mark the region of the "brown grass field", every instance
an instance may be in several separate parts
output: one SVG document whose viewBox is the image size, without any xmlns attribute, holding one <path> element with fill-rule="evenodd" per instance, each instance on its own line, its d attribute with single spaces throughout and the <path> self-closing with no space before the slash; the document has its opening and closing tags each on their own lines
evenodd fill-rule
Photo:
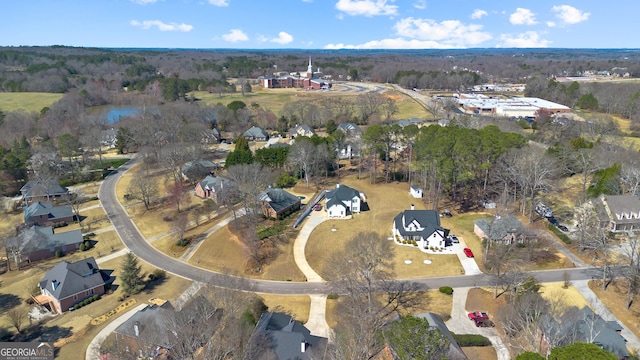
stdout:
<svg viewBox="0 0 640 360">
<path fill-rule="evenodd" d="M 345 184 L 366 194 L 370 210 L 355 215 L 352 219 L 338 220 L 328 220 L 318 226 L 312 233 L 306 246 L 306 256 L 309 263 L 321 276 L 326 277 L 328 273 L 326 267 L 328 261 L 334 253 L 344 251 L 344 243 L 360 231 L 373 231 L 383 235 L 385 239 L 391 236 L 392 219 L 400 212 L 409 209 L 411 204 L 415 204 L 415 209 L 425 209 L 424 205 L 417 199 L 411 198 L 408 193 L 408 185 L 404 183 L 395 183 L 371 185 L 368 180 L 358 180 L 353 176 L 342 178 L 341 183 Z M 393 260 L 397 278 L 410 278 L 458 275 L 462 273 L 462 267 L 455 255 L 433 255 L 423 253 L 417 249 L 405 246 L 394 246 L 395 255 Z M 426 265 L 422 262 L 427 259 L 431 260 L 432 264 Z M 404 260 L 413 260 L 410 265 L 405 265 Z M 335 187 L 330 183 L 327 187 Z"/>
<path fill-rule="evenodd" d="M 6 112 L 17 111 L 36 112 L 40 112 L 44 107 L 48 107 L 60 99 L 61 99 L 64 94 L 58 93 L 25 92 L 24 92 L 0 92 L 0 110 Z"/>
<path fill-rule="evenodd" d="M 405 309 L 406 314 L 419 314 L 427 312 L 432 312 L 441 315 L 450 315 L 452 308 L 452 296 L 446 295 L 441 293 L 437 290 L 431 290 L 418 293 L 422 301 L 415 307 L 411 309 Z M 335 328 L 338 324 L 340 320 L 340 316 L 338 312 L 338 307 L 340 300 L 340 296 L 336 299 L 327 299 L 326 320 L 330 328 Z"/>
<path fill-rule="evenodd" d="M 637 336 L 640 336 L 640 301 L 637 300 L 633 302 L 632 306 L 627 311 L 626 304 L 626 294 L 627 286 L 623 280 L 618 280 L 609 285 L 605 291 L 602 291 L 601 282 L 597 280 L 589 282 L 589 287 L 598 297 L 611 313 L 612 313 L 627 327 Z"/>
<path fill-rule="evenodd" d="M 282 312 L 291 315 L 296 320 L 302 323 L 306 323 L 309 317 L 310 303 L 310 298 L 307 296 L 295 296 L 281 295 L 259 294 L 270 312 Z"/>
</svg>

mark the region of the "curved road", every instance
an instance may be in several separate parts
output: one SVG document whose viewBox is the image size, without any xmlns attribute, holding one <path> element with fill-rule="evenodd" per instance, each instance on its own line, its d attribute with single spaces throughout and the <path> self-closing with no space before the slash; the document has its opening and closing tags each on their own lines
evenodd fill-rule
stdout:
<svg viewBox="0 0 640 360">
<path fill-rule="evenodd" d="M 176 258 L 171 257 L 154 248 L 142 235 L 117 199 L 115 188 L 118 180 L 124 172 L 133 166 L 137 160 L 135 159 L 125 164 L 104 180 L 99 189 L 99 198 L 105 212 L 125 246 L 133 253 L 145 262 L 179 276 L 192 280 L 216 286 L 262 293 L 297 295 L 306 295 L 315 294 L 326 295 L 331 293 L 331 288 L 329 284 L 320 282 L 289 282 L 249 279 L 223 274 L 193 266 Z M 453 287 L 492 286 L 495 280 L 491 275 L 483 274 L 478 275 L 415 279 L 403 280 L 418 283 L 422 289 L 431 289 L 446 285 Z M 585 280 L 601 276 L 597 268 L 577 268 L 529 272 L 540 282 L 562 282 L 565 272 L 569 274 L 571 280 Z"/>
</svg>

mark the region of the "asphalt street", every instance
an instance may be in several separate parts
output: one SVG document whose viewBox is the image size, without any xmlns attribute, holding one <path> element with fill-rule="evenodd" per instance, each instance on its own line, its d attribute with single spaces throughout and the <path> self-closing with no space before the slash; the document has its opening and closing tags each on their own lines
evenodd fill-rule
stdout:
<svg viewBox="0 0 640 360">
<path fill-rule="evenodd" d="M 137 160 L 132 160 L 121 167 L 103 181 L 99 191 L 99 199 L 106 213 L 117 233 L 127 248 L 142 260 L 155 267 L 163 269 L 172 274 L 188 279 L 216 286 L 260 293 L 281 294 L 308 294 L 326 295 L 332 293 L 331 283 L 309 282 L 289 282 L 248 279 L 212 271 L 193 266 L 179 259 L 167 255 L 154 248 L 142 235 L 117 199 L 115 189 L 118 180 L 124 172 L 133 166 Z M 433 289 L 445 285 L 455 287 L 491 286 L 495 284 L 495 277 L 487 274 L 401 280 L 395 281 L 409 281 L 417 283 L 420 289 Z M 551 282 L 559 282 L 564 280 L 565 273 L 569 275 L 571 280 L 586 280 L 599 277 L 600 271 L 594 268 L 576 268 L 572 269 L 551 270 L 530 272 L 540 283 Z"/>
</svg>

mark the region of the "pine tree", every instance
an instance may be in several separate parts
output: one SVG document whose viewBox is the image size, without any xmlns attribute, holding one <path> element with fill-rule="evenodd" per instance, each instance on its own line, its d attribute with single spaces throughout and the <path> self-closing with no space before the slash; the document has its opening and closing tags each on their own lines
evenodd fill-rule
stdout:
<svg viewBox="0 0 640 360">
<path fill-rule="evenodd" d="M 131 253 L 127 253 L 121 266 L 121 274 L 119 275 L 123 292 L 128 295 L 134 295 L 143 290 L 145 286 L 143 273 L 141 273 L 141 268 L 138 263 L 138 258 Z"/>
</svg>

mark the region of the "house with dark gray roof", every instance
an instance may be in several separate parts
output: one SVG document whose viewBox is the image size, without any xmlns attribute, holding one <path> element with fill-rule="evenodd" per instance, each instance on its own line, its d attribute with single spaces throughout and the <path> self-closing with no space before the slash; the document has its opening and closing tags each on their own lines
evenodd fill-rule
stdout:
<svg viewBox="0 0 640 360">
<path fill-rule="evenodd" d="M 402 129 L 403 128 L 410 125 L 415 125 L 419 127 L 425 122 L 421 119 L 417 118 L 410 118 L 408 119 L 404 119 L 396 121 L 395 124 L 399 125 Z"/>
<path fill-rule="evenodd" d="M 18 236 L 8 238 L 4 240 L 5 247 L 12 253 L 16 261 L 24 261 L 33 262 L 55 257 L 55 252 L 60 251 L 64 254 L 70 253 L 79 249 L 80 245 L 84 241 L 81 230 L 75 230 L 64 232 L 55 233 L 51 226 L 43 227 L 35 225 L 24 229 Z"/>
<path fill-rule="evenodd" d="M 613 232 L 617 232 L 640 231 L 640 199 L 632 195 L 602 195 L 599 197 L 591 200 L 576 210 L 576 219 L 583 217 L 587 214 L 592 214 L 597 217 L 601 227 Z"/>
<path fill-rule="evenodd" d="M 219 143 L 221 139 L 221 135 L 218 129 L 214 128 L 212 129 L 207 129 L 202 131 L 201 136 L 201 143 L 208 144 L 215 144 Z"/>
<path fill-rule="evenodd" d="M 396 240 L 400 242 L 404 240 L 415 241 L 418 245 L 420 249 L 443 248 L 447 245 L 445 240 L 448 236 L 450 230 L 443 228 L 440 224 L 440 217 L 438 212 L 434 210 L 415 210 L 413 204 L 410 210 L 406 210 L 398 214 L 393 220 L 392 233 Z"/>
<path fill-rule="evenodd" d="M 42 226 L 46 226 L 63 223 L 69 223 L 73 221 L 73 211 L 71 205 L 54 206 L 51 202 L 42 202 L 36 201 L 27 206 L 24 207 L 24 221 L 27 226 L 35 225 Z"/>
<path fill-rule="evenodd" d="M 346 185 L 336 184 L 336 188 L 330 191 L 326 191 L 325 198 L 326 198 L 325 209 L 329 218 L 350 218 L 353 214 L 362 212 L 362 204 L 366 202 L 366 198 L 365 194 L 347 186 Z"/>
<path fill-rule="evenodd" d="M 55 199 L 68 197 L 69 192 L 67 188 L 59 185 L 55 180 L 29 180 L 20 190 L 23 199 L 29 203 L 33 201 L 42 200 L 49 201 Z"/>
<path fill-rule="evenodd" d="M 208 175 L 201 181 L 196 184 L 195 189 L 195 195 L 203 199 L 210 199 L 218 204 L 222 203 L 232 195 L 235 183 L 232 180 L 219 176 Z"/>
<path fill-rule="evenodd" d="M 215 169 L 219 168 L 219 166 L 209 160 L 203 159 L 187 161 L 181 168 L 181 174 L 185 180 L 194 181 L 208 175 L 213 174 Z"/>
<path fill-rule="evenodd" d="M 451 360 L 465 360 L 467 359 L 466 355 L 456 341 L 441 317 L 436 314 L 431 312 L 427 312 L 427 313 L 416 315 L 416 317 L 422 318 L 426 319 L 429 323 L 429 327 L 440 330 L 440 331 L 449 342 L 449 348 L 446 359 Z"/>
<path fill-rule="evenodd" d="M 550 315 L 546 321 L 542 321 L 540 329 L 541 333 L 541 347 L 545 353 L 549 353 L 553 347 L 569 345 L 575 342 L 582 342 L 594 344 L 612 353 L 620 359 L 628 359 L 630 355 L 626 345 L 627 340 L 623 337 L 621 333 L 623 329 L 617 321 L 610 321 L 604 320 L 601 316 L 594 313 L 592 309 L 586 306 L 580 309 L 574 306 L 565 311 L 565 314 L 559 319 L 554 319 Z"/>
<path fill-rule="evenodd" d="M 300 198 L 280 188 L 271 188 L 264 191 L 260 194 L 259 200 L 261 204 L 261 213 L 267 218 L 271 218 L 275 219 L 282 218 L 300 209 L 301 202 Z"/>
<path fill-rule="evenodd" d="M 61 313 L 71 308 L 76 304 L 93 295 L 101 295 L 105 293 L 105 285 L 113 280 L 105 273 L 101 272 L 94 258 L 90 257 L 73 263 L 63 261 L 58 264 L 47 272 L 39 283 L 39 287 L 43 296 L 47 298 L 52 306 L 52 310 L 58 313 Z"/>
<path fill-rule="evenodd" d="M 479 219 L 474 222 L 474 233 L 482 239 L 489 239 L 493 241 L 501 241 L 507 244 L 511 244 L 515 242 L 522 243 L 526 241 L 526 236 L 525 232 L 526 228 L 522 222 L 513 216 L 505 216 L 503 217 L 498 216 L 489 219 L 485 218 Z"/>
<path fill-rule="evenodd" d="M 252 127 L 243 133 L 243 137 L 250 141 L 266 141 L 270 138 L 269 137 L 265 130 L 262 129 L 256 126 L 252 126 Z"/>
<path fill-rule="evenodd" d="M 279 313 L 270 312 L 263 313 L 258 322 L 254 331 L 267 338 L 271 344 L 271 348 L 278 360 L 294 360 L 319 359 L 323 358 L 328 342 L 327 338 L 311 335 L 310 331 L 303 325 L 295 320 L 289 315 Z"/>
</svg>

